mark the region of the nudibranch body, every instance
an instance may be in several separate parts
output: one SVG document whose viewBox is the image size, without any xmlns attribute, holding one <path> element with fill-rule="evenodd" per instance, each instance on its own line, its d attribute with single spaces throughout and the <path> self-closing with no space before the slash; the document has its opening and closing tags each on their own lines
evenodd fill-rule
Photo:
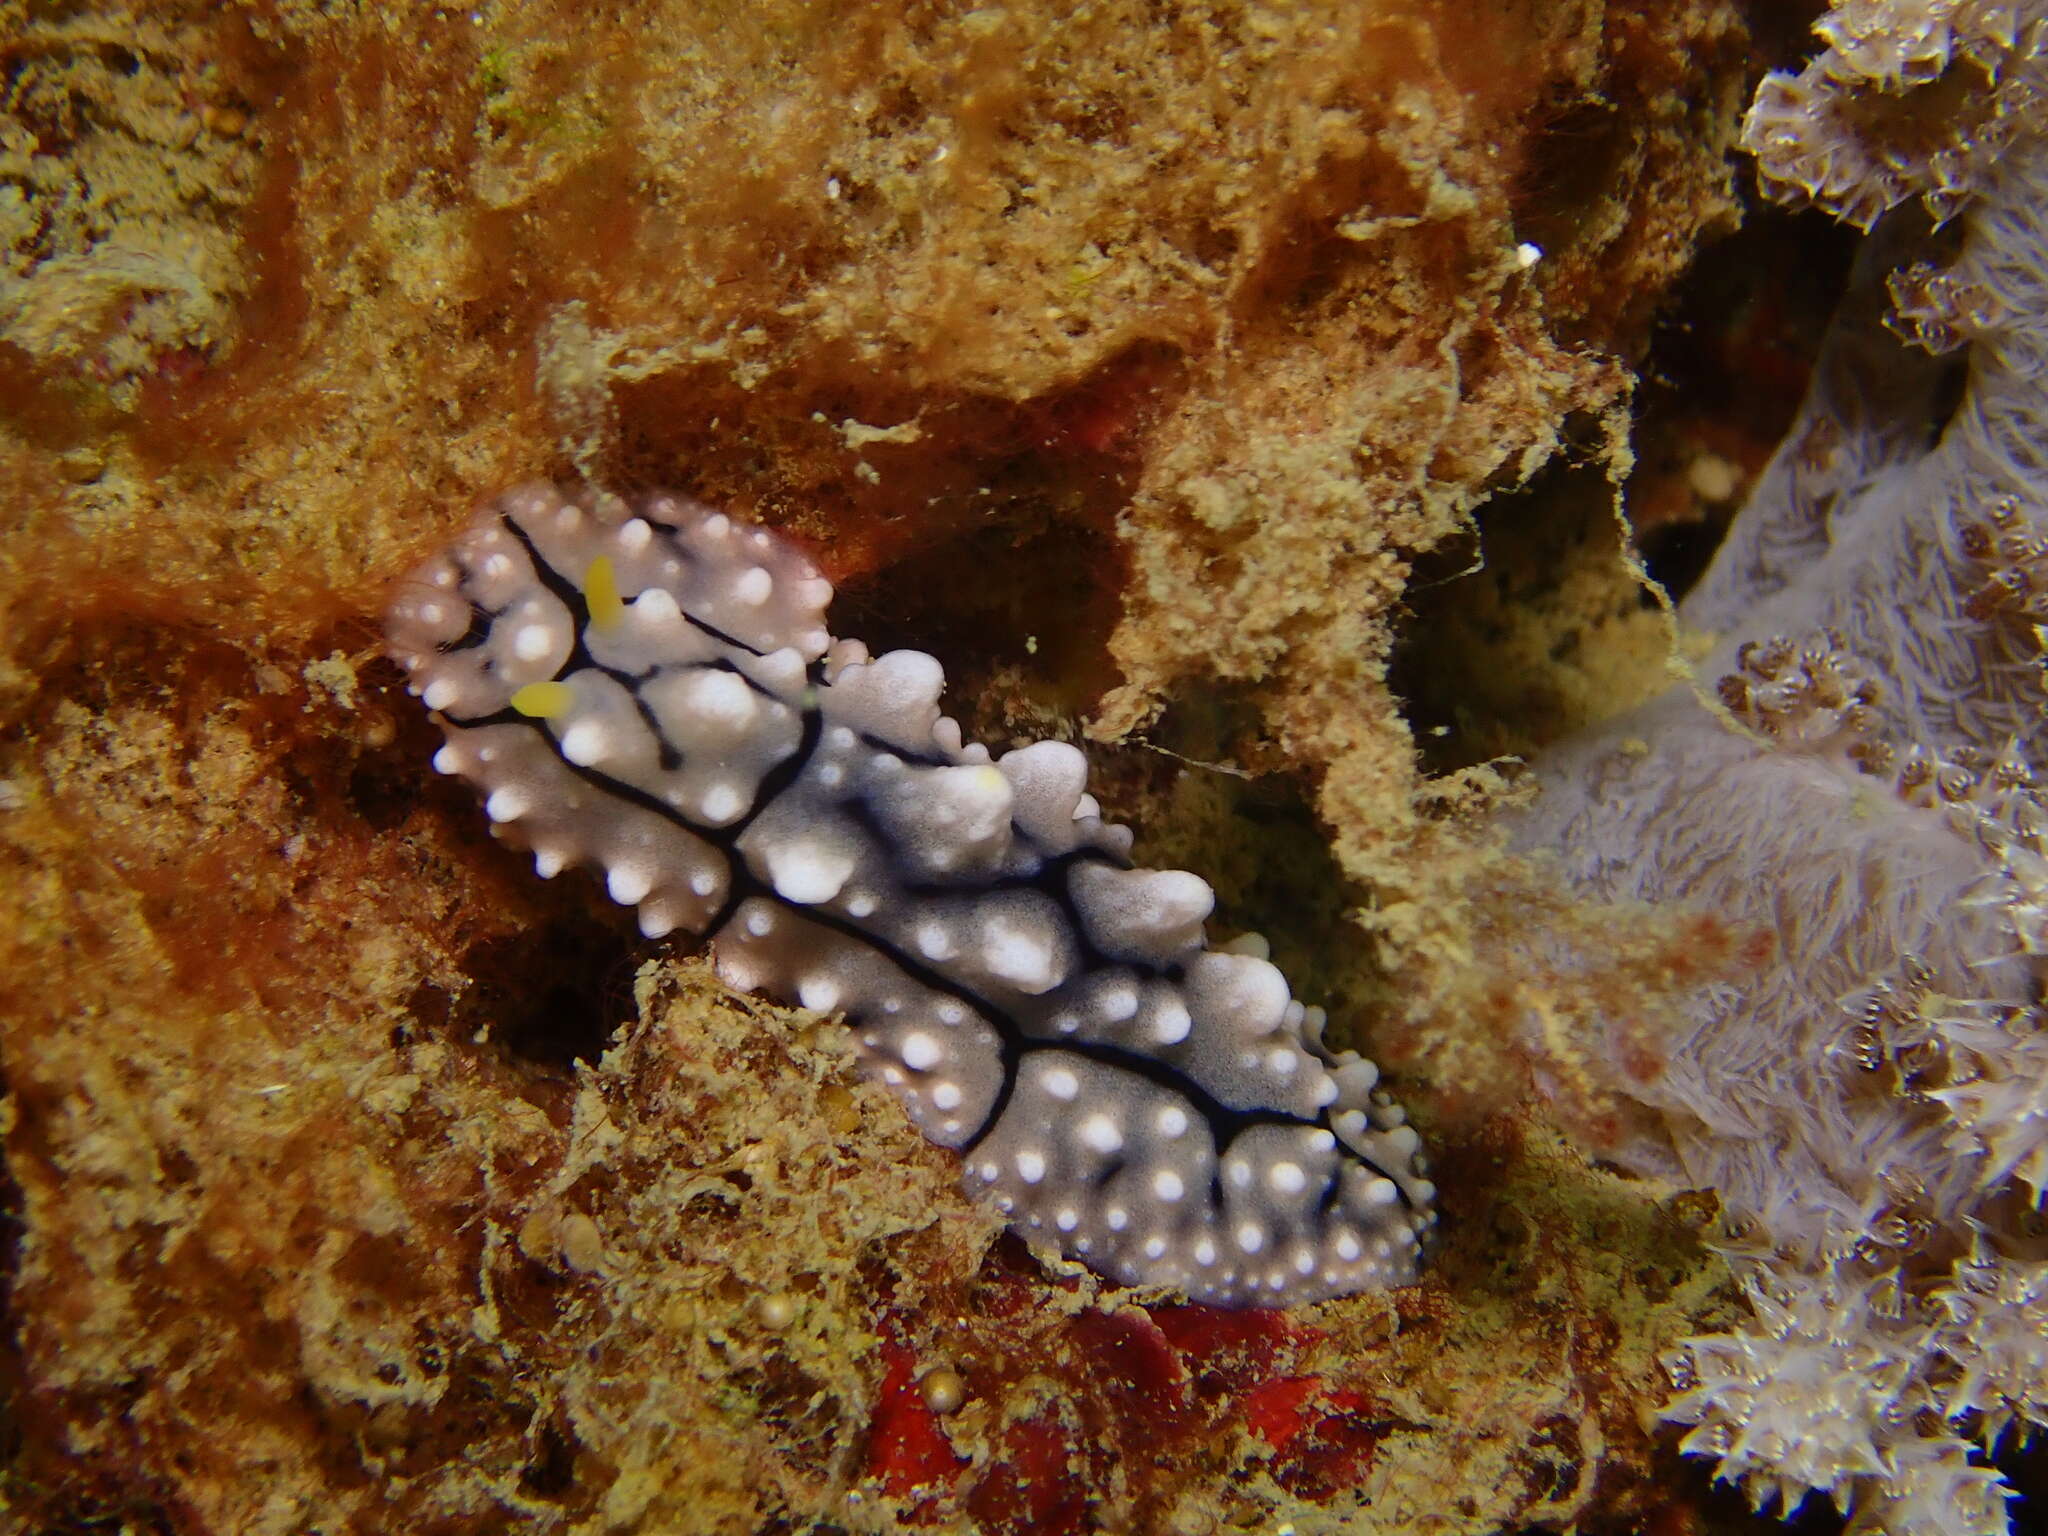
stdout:
<svg viewBox="0 0 2048 1536">
<path fill-rule="evenodd" d="M 799 551 L 774 535 L 682 499 L 652 495 L 633 508 L 537 486 L 500 497 L 454 545 L 406 580 L 388 615 L 390 650 L 447 733 L 434 765 L 476 785 L 497 833 L 531 849 L 540 874 L 594 865 L 651 937 L 681 929 L 708 937 L 725 981 L 846 1018 L 866 1067 L 888 1083 L 925 1136 L 963 1156 L 965 1182 L 1023 1233 L 1125 1283 L 1169 1285 L 1218 1305 L 1289 1305 L 1413 1279 L 1435 1214 L 1416 1135 L 1381 1091 L 1371 1062 L 1323 1047 L 1321 1010 L 1304 1008 L 1255 942 L 1208 949 L 1203 932 L 1214 894 L 1196 875 L 1131 867 L 1129 829 L 1103 822 L 1074 746 L 1042 741 L 994 757 L 939 712 L 940 664 L 914 650 L 871 656 L 825 628 L 831 586 Z"/>
</svg>

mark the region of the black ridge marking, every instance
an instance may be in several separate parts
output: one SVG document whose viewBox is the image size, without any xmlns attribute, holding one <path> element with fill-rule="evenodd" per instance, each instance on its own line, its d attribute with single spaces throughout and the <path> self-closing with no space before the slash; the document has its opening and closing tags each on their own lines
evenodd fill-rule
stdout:
<svg viewBox="0 0 2048 1536">
<path fill-rule="evenodd" d="M 754 802 L 747 812 L 729 831 L 734 842 L 748 830 L 773 801 L 799 777 L 815 753 L 823 728 L 822 712 L 817 702 L 817 690 L 822 684 L 822 663 L 813 663 L 807 671 L 806 702 L 803 707 L 801 736 L 796 748 L 790 755 L 773 765 L 762 777 L 756 789 Z"/>
<path fill-rule="evenodd" d="M 536 722 L 532 719 L 507 706 L 487 715 L 460 717 L 444 713 L 442 717 L 447 724 L 467 729 L 480 729 L 504 725 L 532 726 Z"/>
<path fill-rule="evenodd" d="M 468 626 L 463 634 L 455 639 L 436 643 L 436 653 L 444 655 L 481 646 L 487 638 L 494 623 L 504 610 L 490 610 L 471 602 Z"/>
<path fill-rule="evenodd" d="M 737 639 L 685 610 L 681 610 L 685 619 L 694 627 L 716 642 L 759 658 L 769 653 Z"/>
<path fill-rule="evenodd" d="M 1212 1179 L 1212 1202 L 1219 1211 L 1224 1203 L 1219 1167 L 1238 1137 L 1257 1126 L 1274 1125 L 1329 1129 L 1325 1115 L 1303 1116 L 1279 1109 L 1229 1106 L 1165 1060 L 1114 1044 L 1070 1039 L 1041 1040 L 1026 1033 L 1019 1019 L 966 985 L 940 973 L 886 939 L 824 909 L 789 903 L 749 868 L 736 841 L 809 765 L 823 730 L 814 691 L 824 684 L 822 662 L 808 667 L 811 699 L 803 709 L 803 734 L 796 750 L 764 773 L 748 815 L 727 828 L 705 828 L 649 792 L 555 754 L 564 767 L 600 791 L 648 812 L 711 846 L 728 860 L 728 896 L 700 931 L 715 941 L 745 900 L 761 895 L 802 919 L 878 953 L 910 981 L 966 1005 L 996 1029 L 1000 1048 L 1001 1079 L 991 1106 L 972 1135 L 956 1149 L 964 1159 L 995 1129 L 1013 1097 L 1024 1057 L 1039 1051 L 1058 1050 L 1137 1077 L 1181 1098 L 1208 1123 L 1219 1161 Z M 660 669 L 636 677 L 602 665 L 590 656 L 583 636 L 591 621 L 585 596 L 541 555 L 531 538 L 507 513 L 500 520 L 526 550 L 538 581 L 568 612 L 576 631 L 571 653 L 554 677 L 560 680 L 583 665 L 618 679 L 638 699 L 637 686 Z M 1047 861 L 1037 874 L 1017 880 L 1018 886 L 1042 889 L 1060 904 L 1086 956 L 1096 965 L 1135 965 L 1102 957 L 1089 940 L 1063 876 L 1082 857 L 1118 862 L 1104 850 L 1085 846 Z M 443 715 L 450 724 L 468 728 L 515 723 L 537 731 L 555 745 L 543 722 L 507 708 L 469 720 Z M 1340 1139 L 1342 1150 L 1393 1183 L 1404 1207 L 1414 1205 L 1402 1182 Z M 684 613 L 690 622 L 713 639 L 758 657 L 765 654 Z M 1342 1164 L 1325 1184 L 1320 1209 L 1327 1211 L 1337 1198 Z M 925 760 L 861 732 L 868 746 L 917 761 Z M 1176 963 L 1153 973 L 1178 983 L 1185 969 Z M 848 1015 L 850 1027 L 868 1023 L 867 1014 Z M 867 807 L 842 801 L 850 813 L 867 815 Z M 1053 873 L 1059 877 L 1053 890 L 1038 883 Z M 932 766 L 958 766 L 946 758 L 931 758 Z"/>
<path fill-rule="evenodd" d="M 1326 1217 L 1333 1208 L 1341 1193 L 1342 1167 L 1341 1162 L 1336 1172 L 1326 1182 L 1325 1186 L 1318 1199 L 1316 1210 L 1318 1217 Z M 1394 1181 L 1399 1191 L 1400 1181 Z M 1404 1204 L 1408 1199 L 1403 1191 Z"/>
<path fill-rule="evenodd" d="M 443 655 L 480 646 L 487 639 L 493 624 L 504 612 L 503 608 L 491 610 L 471 599 L 468 623 L 464 633 L 452 641 L 436 643 L 435 652 Z M 450 558 L 460 578 L 459 587 L 466 588 L 474 576 L 465 556 L 458 550 Z"/>
<path fill-rule="evenodd" d="M 510 514 L 501 514 L 500 523 L 525 550 L 536 578 L 566 611 L 572 622 L 572 647 L 568 658 L 555 674 L 557 679 L 572 671 L 587 667 L 603 670 L 586 649 L 585 633 L 592 626 L 587 600 L 581 591 L 542 556 L 530 535 Z"/>
<path fill-rule="evenodd" d="M 875 753 L 893 756 L 920 767 L 936 768 L 978 765 L 958 763 L 947 757 L 901 746 L 866 730 L 860 730 L 855 733 L 858 740 Z"/>
<path fill-rule="evenodd" d="M 991 895 L 1017 891 L 1036 891 L 1058 905 L 1076 942 L 1079 972 L 1123 967 L 1142 979 L 1152 979 L 1167 973 L 1149 961 L 1111 957 L 1098 947 L 1069 888 L 1068 875 L 1080 863 L 1099 863 L 1124 872 L 1135 868 L 1131 858 L 1095 843 L 1081 843 L 1058 854 L 1046 853 L 1036 838 L 1012 820 L 1013 839 L 1037 856 L 1037 866 L 1028 872 L 1000 875 L 971 884 L 949 885 L 932 881 L 903 882 L 899 887 L 905 895 L 935 900 L 969 891 L 976 895 Z M 845 812 L 885 848 L 893 846 L 867 802 L 850 799 L 840 802 Z M 1174 981 L 1180 980 L 1178 968 L 1171 968 Z"/>
<path fill-rule="evenodd" d="M 657 759 L 659 766 L 666 771 L 675 771 L 683 766 L 684 756 L 680 749 L 672 742 L 635 684 L 628 684 L 627 689 L 637 712 L 658 746 Z"/>
</svg>

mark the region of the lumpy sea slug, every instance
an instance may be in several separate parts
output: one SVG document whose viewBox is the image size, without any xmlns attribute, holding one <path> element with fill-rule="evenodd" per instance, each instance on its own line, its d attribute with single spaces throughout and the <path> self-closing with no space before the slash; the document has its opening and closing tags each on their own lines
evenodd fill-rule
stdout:
<svg viewBox="0 0 2048 1536">
<path fill-rule="evenodd" d="M 655 494 L 634 506 L 534 485 L 499 497 L 457 542 L 404 581 L 388 613 L 389 649 L 447 735 L 434 766 L 474 784 L 499 835 L 531 849 L 542 876 L 579 864 L 601 869 L 612 898 L 637 908 L 643 932 L 705 934 L 727 983 L 844 1016 L 866 1068 L 889 1085 L 927 1138 L 960 1153 L 966 1184 L 1023 1234 L 1126 1284 L 1170 1286 L 1217 1305 L 1289 1305 L 1413 1280 L 1435 1215 L 1415 1132 L 1381 1091 L 1372 1062 L 1322 1045 L 1323 1011 L 1302 1005 L 1256 941 L 1209 949 L 1203 932 L 1214 894 L 1195 874 L 1132 867 L 1129 829 L 1103 822 L 1078 748 L 1046 740 L 994 757 L 940 713 L 941 666 L 915 650 L 874 656 L 825 628 L 831 584 L 787 541 L 689 501 Z"/>
</svg>

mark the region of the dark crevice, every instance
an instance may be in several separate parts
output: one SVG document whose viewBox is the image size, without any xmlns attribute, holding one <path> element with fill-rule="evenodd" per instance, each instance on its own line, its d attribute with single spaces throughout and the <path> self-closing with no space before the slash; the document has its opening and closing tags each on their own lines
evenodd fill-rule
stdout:
<svg viewBox="0 0 2048 1536">
<path fill-rule="evenodd" d="M 464 970 L 476 980 L 455 1000 L 431 988 L 413 1000 L 424 1030 L 461 1038 L 488 1037 L 514 1057 L 555 1071 L 567 1071 L 577 1063 L 595 1064 L 619 1026 L 632 1016 L 631 981 L 636 962 L 622 919 L 597 908 L 595 916 L 558 915 L 539 930 L 479 941 L 464 954 Z"/>
<path fill-rule="evenodd" d="M 1391 678 L 1430 772 L 1448 772 L 1504 755 L 1528 756 L 1580 726 L 1602 706 L 1596 688 L 1625 686 L 1642 672 L 1629 658 L 1664 643 L 1640 617 L 1658 598 L 1627 577 L 1598 426 L 1593 423 L 1525 485 L 1498 493 L 1476 511 L 1467 532 L 1418 557 L 1405 599 L 1408 615 L 1391 660 Z M 1682 599 L 1710 568 L 1745 497 L 1796 420 L 1860 246 L 1858 236 L 1816 213 L 1790 213 L 1756 201 L 1741 230 L 1707 248 L 1662 306 L 1641 364 L 1623 505 L 1635 555 L 1672 600 Z M 1932 411 L 1936 431 L 1956 398 L 1953 390 Z M 1615 709 L 1637 701 L 1617 694 Z"/>
</svg>

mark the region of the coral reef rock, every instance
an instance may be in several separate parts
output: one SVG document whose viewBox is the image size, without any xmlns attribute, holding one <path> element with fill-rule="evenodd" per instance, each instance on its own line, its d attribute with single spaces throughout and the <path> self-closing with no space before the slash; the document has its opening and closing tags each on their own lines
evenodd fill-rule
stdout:
<svg viewBox="0 0 2048 1536">
<path fill-rule="evenodd" d="M 1663 1341 L 1697 1327 L 1725 1272 L 1696 1242 L 1698 1202 L 1617 1177 L 1511 1111 L 1455 1047 L 1494 1033 L 1448 984 L 1471 973 L 1466 886 L 1495 782 L 1430 780 L 1385 670 L 1418 560 L 1462 563 L 1474 507 L 1564 457 L 1607 491 L 1634 359 L 1703 233 L 1724 226 L 1752 43 L 1735 0 L 1315 0 L 846 6 L 527 0 L 473 7 L 0 1 L 0 1065 L 5 1065 L 6 1519 L 35 1531 L 304 1532 L 927 1530 L 1003 1536 L 1295 1529 L 1455 1533 L 1653 1518 L 1693 1496 L 1639 1414 Z M 996 749 L 1093 733 L 1091 787 L 1159 856 L 1214 883 L 1220 924 L 1267 931 L 1286 974 L 1330 1004 L 1333 1043 L 1361 1021 L 1429 1142 L 1445 1232 L 1419 1282 L 1286 1311 L 1167 1304 L 1034 1257 L 959 1188 L 959 1163 L 856 1072 L 850 1032 L 664 959 L 581 872 L 548 883 L 486 834 L 465 785 L 424 773 L 437 734 L 379 650 L 390 584 L 450 541 L 486 496 L 533 478 L 678 490 L 804 543 L 857 633 L 943 654 L 962 724 Z"/>
<path fill-rule="evenodd" d="M 1748 930 L 1747 962 L 1655 1023 L 1586 1001 L 1578 1065 L 1605 1058 L 1612 1087 L 1651 1112 L 1614 1130 L 1610 1156 L 1718 1196 L 1754 1316 L 1727 1332 L 1690 1339 L 1668 1359 L 1687 1448 L 1787 1513 L 1815 1489 L 1894 1535 L 1995 1536 L 2006 1528 L 2006 1485 L 1987 1459 L 2010 1431 L 2048 1424 L 2048 1302 L 2039 1211 L 2048 1164 L 2048 815 L 2035 776 L 2048 759 L 2043 668 L 2048 640 L 2048 122 L 2035 106 L 2048 82 L 2048 6 L 1851 3 L 1822 21 L 1827 50 L 1801 77 L 1766 82 L 1747 129 L 1769 187 L 1796 190 L 1856 223 L 1875 223 L 1803 412 L 1680 617 L 1719 638 L 1703 677 L 1538 759 L 1545 790 L 1516 829 L 1520 847 L 1554 851 L 1573 890 L 1616 903 L 1661 903 L 1713 913 Z M 1588 950 L 1560 937 L 1541 961 L 1568 993 Z"/>
</svg>

